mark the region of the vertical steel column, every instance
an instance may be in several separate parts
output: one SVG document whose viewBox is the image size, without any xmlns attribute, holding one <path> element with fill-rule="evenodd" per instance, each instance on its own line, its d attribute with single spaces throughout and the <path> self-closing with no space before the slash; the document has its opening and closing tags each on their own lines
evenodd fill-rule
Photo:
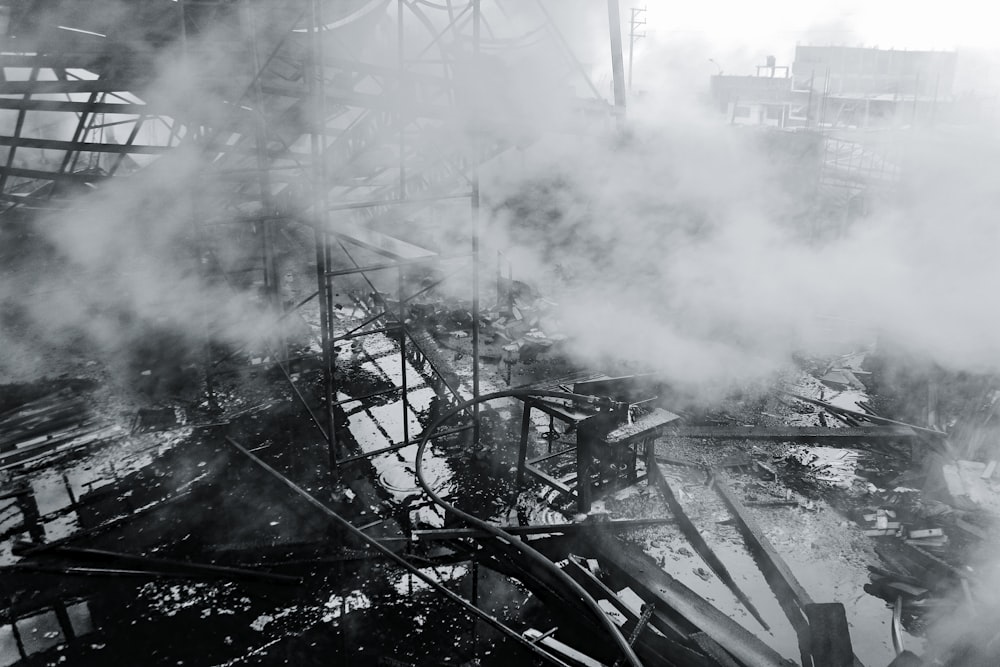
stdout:
<svg viewBox="0 0 1000 667">
<path fill-rule="evenodd" d="M 409 442 L 409 425 L 408 421 L 409 411 L 406 363 L 406 337 L 407 339 L 405 316 L 406 307 L 404 299 L 404 281 L 403 268 L 401 265 L 398 269 L 398 292 L 399 310 L 398 314 L 399 326 L 399 338 L 401 373 L 403 442 Z"/>
<path fill-rule="evenodd" d="M 327 433 L 331 472 L 336 475 L 338 455 L 336 447 L 335 420 L 333 407 L 335 358 L 332 350 L 328 293 L 330 289 L 329 281 L 326 275 L 327 269 L 326 236 L 324 231 L 317 226 L 314 232 L 318 295 L 321 337 L 321 343 L 324 371 L 323 375 L 324 389 L 324 402 L 326 411 Z"/>
<path fill-rule="evenodd" d="M 523 410 L 520 434 L 516 479 L 516 488 L 519 493 L 524 480 L 524 474 L 527 456 L 528 440 L 531 424 L 530 415 L 532 406 L 528 399 L 523 401 Z"/>
<path fill-rule="evenodd" d="M 474 112 L 472 147 L 472 184 L 471 205 L 473 284 L 472 323 L 472 348 L 473 398 L 478 399 L 480 395 L 479 352 L 480 291 L 479 222 L 480 196 L 479 165 L 480 154 L 479 136 L 480 130 L 478 108 Z M 473 0 L 473 66 L 477 72 L 479 68 L 481 11 L 480 0 Z M 473 444 L 478 445 L 480 433 L 479 411 L 480 405 L 476 399 L 473 416 Z"/>
<path fill-rule="evenodd" d="M 322 11 L 318 0 L 310 0 L 310 73 L 306 80 L 310 87 L 308 92 L 313 95 L 313 111 L 314 115 L 310 140 L 313 165 L 313 198 L 315 233 L 315 244 L 318 298 L 320 309 L 321 341 L 324 372 L 324 408 L 326 412 L 328 452 L 331 477 L 339 482 L 338 460 L 339 456 L 334 405 L 336 357 L 332 342 L 332 326 L 330 285 L 327 270 L 329 252 L 326 225 L 327 215 L 325 147 L 325 130 L 326 118 L 322 39 L 321 41 Z"/>
<path fill-rule="evenodd" d="M 472 585 L 471 596 L 471 602 L 473 606 L 478 607 L 479 567 L 478 562 L 474 557 L 471 564 Z M 478 616 L 472 617 L 472 650 L 474 662 L 478 663 Z"/>
<path fill-rule="evenodd" d="M 406 199 L 406 170 L 405 147 L 405 125 L 406 105 L 403 92 L 405 67 L 404 48 L 404 23 L 403 19 L 404 9 L 404 0 L 398 0 L 397 6 L 398 16 L 397 49 L 399 76 L 399 81 L 397 89 L 399 107 L 398 111 L 399 135 L 399 199 Z"/>
<path fill-rule="evenodd" d="M 217 409 L 218 405 L 214 393 L 214 385 L 211 334 L 207 304 L 201 307 L 201 318 L 206 337 L 203 350 L 205 391 L 208 404 L 211 409 Z M 191 213 L 191 221 L 193 228 L 195 243 L 195 259 L 198 271 L 212 271 L 212 264 L 206 265 L 204 246 L 205 234 L 198 213 L 198 208 L 201 196 L 201 189 L 196 184 L 190 201 Z M 186 0 L 179 0 L 178 7 L 181 31 L 180 31 L 182 63 L 186 69 L 190 65 L 186 25 Z M 203 139 L 203 128 L 195 118 L 193 122 L 184 126 L 185 131 L 183 141 L 189 141 L 197 145 Z M 182 124 L 176 118 L 171 132 L 172 138 Z"/>
<path fill-rule="evenodd" d="M 399 199 L 406 199 L 406 145 L 405 141 L 406 105 L 404 92 L 405 78 L 404 33 L 404 0 L 397 0 L 397 53 L 399 76 L 397 90 L 398 97 L 399 151 Z M 406 334 L 403 267 L 399 266 L 397 276 L 399 339 L 401 374 L 401 390 L 403 442 L 409 442 L 409 410 L 406 362 Z"/>
<path fill-rule="evenodd" d="M 502 281 L 501 262 L 502 254 L 500 250 L 497 250 L 496 279 L 497 308 L 501 308 L 501 298 L 502 290 L 501 285 Z"/>
<path fill-rule="evenodd" d="M 576 466 L 577 476 L 577 512 L 583 514 L 588 514 L 591 509 L 593 496 L 592 473 L 592 461 L 594 457 L 593 436 L 590 432 L 582 433 L 578 429 L 577 436 Z"/>
<path fill-rule="evenodd" d="M 244 0 L 243 4 L 246 32 L 248 32 L 251 54 L 251 68 L 255 113 L 255 148 L 262 209 L 264 213 L 261 231 L 261 250 L 264 267 L 264 283 L 268 302 L 273 307 L 280 307 L 278 271 L 276 259 L 274 255 L 273 230 L 275 208 L 272 201 L 270 176 L 268 166 L 267 146 L 268 140 L 266 121 L 264 113 L 264 98 L 261 85 L 261 63 L 258 46 L 256 16 L 251 0 Z M 283 359 L 288 357 L 283 340 L 279 348 L 279 354 Z"/>
</svg>

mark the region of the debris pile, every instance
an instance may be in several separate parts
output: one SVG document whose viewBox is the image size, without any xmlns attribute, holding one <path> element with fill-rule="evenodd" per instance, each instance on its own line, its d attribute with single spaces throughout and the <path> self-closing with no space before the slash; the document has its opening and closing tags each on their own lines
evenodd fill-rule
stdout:
<svg viewBox="0 0 1000 667">
<path fill-rule="evenodd" d="M 827 485 L 843 488 L 850 488 L 857 478 L 856 472 L 860 454 L 856 451 L 825 447 L 817 447 L 797 445 L 790 448 L 784 458 L 785 462 L 791 462 L 810 469 L 811 477 Z"/>
<path fill-rule="evenodd" d="M 56 388 L 30 400 L 14 401 L 6 405 L 0 415 L 0 470 L 26 463 L 52 455 L 89 447 L 111 441 L 120 435 L 118 427 L 107 423 L 93 414 L 90 403 L 85 395 L 71 387 Z"/>
</svg>

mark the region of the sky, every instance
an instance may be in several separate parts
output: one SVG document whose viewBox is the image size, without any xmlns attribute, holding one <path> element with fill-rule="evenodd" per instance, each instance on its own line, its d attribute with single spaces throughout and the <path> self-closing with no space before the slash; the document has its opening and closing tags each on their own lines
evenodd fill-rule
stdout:
<svg viewBox="0 0 1000 667">
<path fill-rule="evenodd" d="M 779 64 L 791 64 L 796 44 L 860 46 L 914 50 L 958 50 L 966 54 L 965 64 L 975 77 L 983 75 L 1000 80 L 1000 60 L 981 52 L 997 49 L 994 6 L 975 0 L 955 0 L 949 3 L 897 0 L 851 0 L 835 3 L 812 3 L 799 0 L 761 0 L 757 2 L 709 1 L 694 2 L 621 0 L 627 60 L 630 8 L 646 6 L 647 10 L 646 38 L 637 42 L 635 53 L 635 75 L 639 83 L 670 54 L 685 53 L 689 64 L 703 63 L 704 77 L 717 73 L 719 67 L 727 74 L 750 75 L 769 53 L 775 55 Z M 719 63 L 718 69 L 709 59 Z"/>
<path fill-rule="evenodd" d="M 961 46 L 988 48 L 997 43 L 992 19 L 996 13 L 988 4 L 973 0 L 957 0 L 949 3 L 894 0 L 858 1 L 819 4 L 792 0 L 764 0 L 760 2 L 679 2 L 655 0 L 647 3 L 648 27 L 659 39 L 680 33 L 694 34 L 721 45 L 742 45 L 790 51 L 797 41 L 916 49 L 950 50 Z M 623 2 L 622 7 L 627 12 L 630 7 L 644 6 L 637 2 Z"/>
</svg>

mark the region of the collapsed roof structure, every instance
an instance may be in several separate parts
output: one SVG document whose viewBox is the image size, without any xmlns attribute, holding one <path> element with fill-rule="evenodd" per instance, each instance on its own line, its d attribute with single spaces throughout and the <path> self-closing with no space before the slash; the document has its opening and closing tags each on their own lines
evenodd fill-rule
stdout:
<svg viewBox="0 0 1000 667">
<path fill-rule="evenodd" d="M 597 373 L 559 356 L 566 336 L 553 301 L 513 274 L 510 259 L 485 253 L 480 174 L 517 169 L 521 151 L 550 133 L 588 137 L 623 127 L 625 84 L 618 2 L 607 1 L 611 77 L 608 96 L 591 79 L 557 13 L 545 4 L 442 0 L 142 0 L 138 2 L 36 0 L 4 4 L 0 16 L 0 231 L 9 242 L 0 253 L 12 286 L 4 298 L 0 448 L 3 594 L 0 665 L 141 660 L 150 664 L 360 664 L 759 665 L 921 664 L 918 616 L 931 598 L 945 605 L 973 576 L 938 557 L 943 532 L 923 513 L 896 517 L 900 484 L 870 491 L 855 473 L 864 455 L 888 469 L 935 455 L 950 492 L 972 473 L 988 488 L 996 463 L 970 468 L 974 445 L 959 462 L 937 417 L 922 426 L 881 416 L 867 403 L 865 352 L 807 369 L 767 396 L 737 396 L 715 414 L 697 406 L 662 376 L 615 361 Z M 845 512 L 875 504 L 854 519 L 891 541 L 880 568 L 865 570 L 872 549 L 851 539 L 823 541 Z M 839 484 L 846 476 L 867 493 L 846 510 L 794 485 L 802 478 Z M 873 592 L 858 604 L 842 589 L 871 570 Z M 803 525 L 815 539 L 778 542 L 787 521 Z M 966 645 L 936 656 L 946 665 L 977 653 Z"/>
</svg>

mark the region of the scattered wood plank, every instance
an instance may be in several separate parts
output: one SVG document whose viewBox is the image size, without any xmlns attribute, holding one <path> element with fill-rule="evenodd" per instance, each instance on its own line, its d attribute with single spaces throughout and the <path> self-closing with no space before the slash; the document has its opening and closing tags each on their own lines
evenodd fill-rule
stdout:
<svg viewBox="0 0 1000 667">
<path fill-rule="evenodd" d="M 539 631 L 535 629 L 529 629 L 524 632 L 523 636 L 530 641 L 540 644 L 572 665 L 578 665 L 581 667 L 606 667 L 604 664 L 558 640 L 550 636 L 545 636 Z"/>
<path fill-rule="evenodd" d="M 925 548 L 939 549 L 945 547 L 948 542 L 946 537 L 942 537 L 940 538 L 928 538 L 917 540 L 905 540 L 905 543 L 913 546 Z"/>
<path fill-rule="evenodd" d="M 923 582 L 915 577 L 897 572 L 888 570 L 870 565 L 867 568 L 872 574 L 896 581 L 909 584 L 910 586 L 923 587 Z"/>
<path fill-rule="evenodd" d="M 943 530 L 939 528 L 932 528 L 930 529 L 922 529 L 910 530 L 908 534 L 910 539 L 918 539 L 932 537 L 940 537 L 944 535 Z"/>
<path fill-rule="evenodd" d="M 919 586 L 915 586 L 901 581 L 894 581 L 883 584 L 888 588 L 890 588 L 908 597 L 919 600 L 925 598 L 928 593 L 927 589 Z"/>
<path fill-rule="evenodd" d="M 30 445 L 19 447 L 0 454 L 0 470 L 25 464 L 53 453 L 64 453 L 73 450 L 105 443 L 118 438 L 121 434 L 117 428 L 99 424 L 79 430 L 63 433 L 49 439 L 45 439 Z"/>
</svg>

